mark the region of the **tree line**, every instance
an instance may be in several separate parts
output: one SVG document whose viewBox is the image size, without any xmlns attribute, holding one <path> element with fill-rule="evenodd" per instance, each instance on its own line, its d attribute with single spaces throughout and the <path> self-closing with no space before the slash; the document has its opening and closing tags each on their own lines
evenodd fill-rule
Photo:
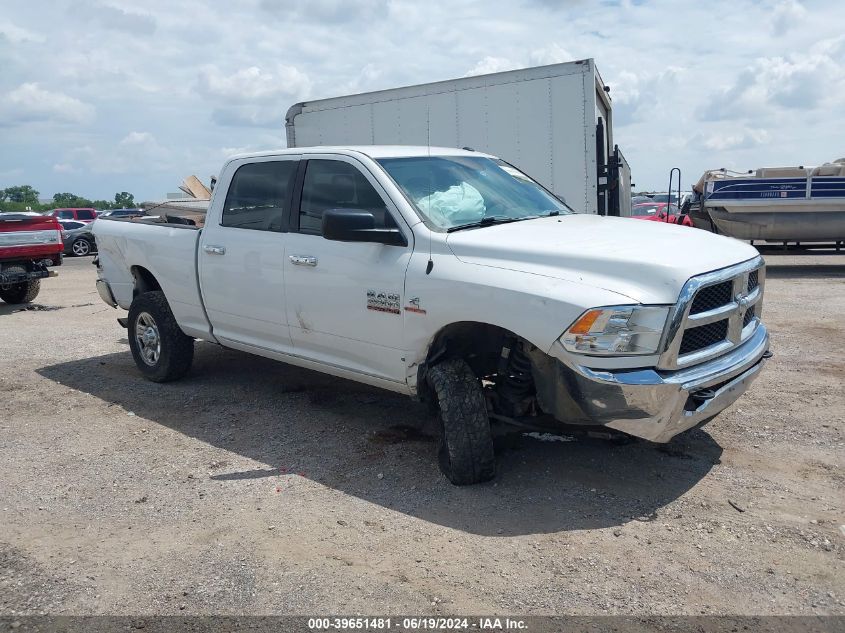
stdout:
<svg viewBox="0 0 845 633">
<path fill-rule="evenodd" d="M 28 209 L 34 211 L 45 211 L 56 208 L 65 207 L 89 207 L 101 210 L 119 208 L 135 208 L 135 202 L 133 194 L 126 192 L 116 192 L 113 200 L 91 200 L 75 194 L 66 192 L 54 194 L 51 202 L 43 204 L 38 202 L 40 193 L 28 184 L 0 189 L 0 211 L 24 211 Z"/>
</svg>

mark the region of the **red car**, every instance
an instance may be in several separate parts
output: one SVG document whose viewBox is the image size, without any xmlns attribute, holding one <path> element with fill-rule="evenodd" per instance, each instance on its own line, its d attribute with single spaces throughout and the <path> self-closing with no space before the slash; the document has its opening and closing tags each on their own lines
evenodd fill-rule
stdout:
<svg viewBox="0 0 845 633">
<path fill-rule="evenodd" d="M 58 208 L 47 213 L 47 215 L 54 217 L 60 220 L 72 220 L 82 222 L 87 224 L 94 221 L 98 215 L 96 210 L 92 208 Z"/>
<path fill-rule="evenodd" d="M 39 292 L 41 279 L 56 275 L 48 270 L 48 266 L 59 266 L 62 262 L 63 244 L 60 225 L 57 218 L 33 213 L 0 213 L 0 298 L 7 303 L 17 304 L 31 302 Z"/>
<path fill-rule="evenodd" d="M 677 205 L 665 202 L 652 202 L 650 203 L 641 203 L 632 206 L 632 217 L 636 219 L 665 222 L 691 227 L 694 226 L 691 220 L 687 214 L 681 214 Z"/>
</svg>

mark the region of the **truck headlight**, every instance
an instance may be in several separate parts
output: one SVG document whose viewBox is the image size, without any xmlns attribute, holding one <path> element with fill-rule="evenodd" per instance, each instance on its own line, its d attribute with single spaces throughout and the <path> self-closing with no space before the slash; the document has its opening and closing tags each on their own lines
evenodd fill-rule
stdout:
<svg viewBox="0 0 845 633">
<path fill-rule="evenodd" d="M 588 310 L 577 319 L 559 339 L 567 351 L 580 354 L 609 356 L 624 355 L 653 354 L 657 353 L 670 308 L 666 306 L 614 306 Z"/>
</svg>

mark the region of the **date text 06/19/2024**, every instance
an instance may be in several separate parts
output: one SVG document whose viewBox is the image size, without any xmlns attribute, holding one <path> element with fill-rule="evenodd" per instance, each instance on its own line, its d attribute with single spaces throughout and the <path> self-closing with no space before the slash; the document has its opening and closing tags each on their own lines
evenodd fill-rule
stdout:
<svg viewBox="0 0 845 633">
<path fill-rule="evenodd" d="M 527 631 L 526 621 L 516 618 L 482 617 L 472 618 L 460 617 L 358 617 L 317 617 L 308 619 L 308 628 L 313 631 L 348 630 L 374 630 L 418 631 L 422 630 L 437 631 L 454 631 L 465 630 L 488 631 Z"/>
</svg>

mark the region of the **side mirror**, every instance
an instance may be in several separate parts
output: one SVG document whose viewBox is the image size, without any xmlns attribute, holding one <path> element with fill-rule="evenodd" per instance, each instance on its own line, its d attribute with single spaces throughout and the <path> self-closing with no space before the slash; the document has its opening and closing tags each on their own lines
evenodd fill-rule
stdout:
<svg viewBox="0 0 845 633">
<path fill-rule="evenodd" d="M 322 220 L 322 232 L 325 239 L 336 241 L 381 243 L 382 244 L 407 246 L 407 241 L 397 228 L 376 229 L 374 215 L 368 211 L 353 209 L 331 209 L 324 212 Z"/>
</svg>

